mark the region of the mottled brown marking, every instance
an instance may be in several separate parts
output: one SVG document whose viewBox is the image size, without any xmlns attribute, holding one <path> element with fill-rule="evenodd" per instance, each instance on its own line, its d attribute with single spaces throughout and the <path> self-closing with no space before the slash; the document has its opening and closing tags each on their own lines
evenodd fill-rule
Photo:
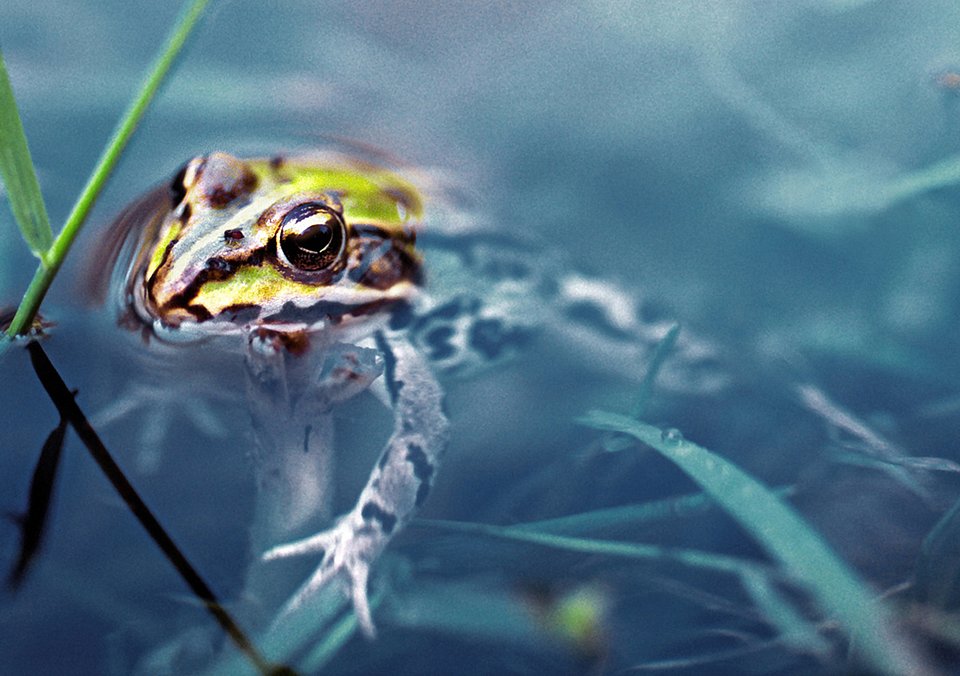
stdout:
<svg viewBox="0 0 960 676">
<path fill-rule="evenodd" d="M 157 314 L 164 315 L 183 307 L 201 321 L 211 318 L 211 314 L 205 310 L 207 317 L 201 317 L 200 313 L 193 311 L 197 306 L 191 305 L 205 283 L 212 281 L 224 281 L 230 278 L 241 268 L 245 266 L 251 266 L 256 267 L 262 265 L 265 252 L 260 249 L 246 252 L 225 252 L 208 260 L 204 268 L 197 272 L 189 284 L 181 291 L 173 295 L 163 306 L 158 308 Z M 152 279 L 147 281 L 147 294 L 153 306 L 158 307 L 152 291 Z"/>
<path fill-rule="evenodd" d="M 251 193 L 257 187 L 257 178 L 245 162 L 224 153 L 211 153 L 203 164 L 198 177 L 195 188 L 211 208 L 222 209 L 238 198 Z"/>
<path fill-rule="evenodd" d="M 297 331 L 291 332 L 281 331 L 277 331 L 263 327 L 257 327 L 254 331 L 255 335 L 261 340 L 268 342 L 275 350 L 284 349 L 296 356 L 302 356 L 309 350 L 310 344 L 310 339 L 307 331 Z"/>
<path fill-rule="evenodd" d="M 331 374 L 332 377 L 338 380 L 342 380 L 354 382 L 360 381 L 362 378 L 361 374 L 354 370 L 347 367 L 338 367 L 333 370 Z"/>
<path fill-rule="evenodd" d="M 43 337 L 43 331 L 56 325 L 54 322 L 45 320 L 38 312 L 31 322 L 30 328 L 21 335 L 28 335 L 34 337 Z M 17 308 L 12 306 L 0 309 L 0 332 L 6 333 L 10 326 L 16 314 Z"/>
<path fill-rule="evenodd" d="M 146 297 L 150 304 L 157 308 L 156 298 L 154 292 L 154 283 L 159 272 L 166 264 L 174 246 L 178 243 L 179 239 L 175 238 L 170 241 L 166 247 L 159 263 L 151 275 L 149 279 L 145 280 L 145 285 Z"/>
<path fill-rule="evenodd" d="M 212 318 L 212 315 L 205 307 L 197 305 L 189 305 L 184 309 L 194 316 L 194 317 L 198 323 L 206 321 Z"/>
<path fill-rule="evenodd" d="M 184 183 L 185 176 L 190 163 L 185 163 L 175 174 L 171 181 L 168 189 L 171 208 L 175 208 L 183 201 L 186 196 L 186 187 Z"/>
<path fill-rule="evenodd" d="M 255 303 L 236 303 L 226 307 L 220 311 L 219 316 L 228 317 L 229 321 L 236 323 L 248 323 L 257 319 L 261 313 L 261 309 L 259 305 Z"/>
<path fill-rule="evenodd" d="M 385 290 L 403 281 L 408 281 L 414 284 L 418 284 L 420 280 L 420 268 L 419 261 L 404 249 L 394 247 L 371 263 L 367 269 L 358 281 L 365 286 L 379 290 Z"/>
</svg>

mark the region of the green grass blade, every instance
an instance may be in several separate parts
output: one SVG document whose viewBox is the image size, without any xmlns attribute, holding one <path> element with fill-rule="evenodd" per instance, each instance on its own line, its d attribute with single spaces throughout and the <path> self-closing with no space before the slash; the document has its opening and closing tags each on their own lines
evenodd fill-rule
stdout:
<svg viewBox="0 0 960 676">
<path fill-rule="evenodd" d="M 816 626 L 798 613 L 790 601 L 776 587 L 768 577 L 747 573 L 742 576 L 743 585 L 767 620 L 777 627 L 782 641 L 797 651 L 814 654 L 823 655 L 829 651 L 829 644 L 818 631 Z"/>
<path fill-rule="evenodd" d="M 53 241 L 51 228 L 12 89 L 3 58 L 0 51 L 0 172 L 13 215 L 28 246 L 34 254 L 42 259 Z"/>
<path fill-rule="evenodd" d="M 647 372 L 642 382 L 633 408 L 630 413 L 633 418 L 641 418 L 646 410 L 653 392 L 655 381 L 666 359 L 672 351 L 680 332 L 680 325 L 675 323 L 658 343 L 648 366 Z"/>
<path fill-rule="evenodd" d="M 956 185 L 960 180 L 960 156 L 953 155 L 927 167 L 911 173 L 904 174 L 890 183 L 886 188 L 888 203 L 893 203 L 903 200 L 911 199 L 917 196 L 936 189 Z"/>
<path fill-rule="evenodd" d="M 656 379 L 666 359 L 672 350 L 680 333 L 680 325 L 675 323 L 658 343 L 649 362 L 646 373 L 638 389 L 634 405 L 629 414 L 635 418 L 642 418 L 648 406 L 652 396 Z M 631 447 L 636 442 L 623 435 L 609 434 L 600 442 L 603 449 L 609 452 L 619 452 Z"/>
<path fill-rule="evenodd" d="M 409 525 L 472 535 L 479 535 L 574 552 L 658 562 L 670 562 L 687 566 L 740 576 L 748 572 L 768 576 L 774 572 L 770 567 L 763 564 L 736 557 L 697 550 L 646 544 L 565 536 L 529 530 L 526 525 L 500 526 L 487 524 L 442 520 L 416 519 Z"/>
<path fill-rule="evenodd" d="M 716 501 L 701 492 L 667 499 L 600 509 L 520 524 L 511 527 L 526 530 L 533 530 L 550 533 L 573 535 L 581 533 L 594 533 L 598 531 L 650 524 L 666 520 L 674 521 L 683 518 L 689 518 L 717 509 Z M 777 495 L 788 496 L 796 492 L 791 486 L 773 489 Z"/>
<path fill-rule="evenodd" d="M 355 614 L 350 613 L 344 616 L 324 635 L 322 640 L 313 648 L 301 667 L 305 673 L 320 673 L 325 666 L 348 641 L 358 632 L 359 624 Z"/>
<path fill-rule="evenodd" d="M 313 668 L 303 668 L 303 673 L 319 673 L 322 669 L 357 631 L 357 623 L 349 605 L 349 600 L 337 584 L 324 587 L 295 611 L 277 618 L 263 634 L 254 638 L 254 642 L 266 657 L 276 664 L 282 663 L 302 668 L 308 662 Z M 244 656 L 235 651 L 225 655 L 203 672 L 207 676 L 233 676 L 240 674 L 254 673 Z M 371 594 L 371 606 L 375 612 L 383 597 L 382 591 L 378 590 Z"/>
<path fill-rule="evenodd" d="M 643 503 L 617 506 L 524 523 L 511 527 L 526 530 L 533 530 L 546 533 L 574 535 L 582 533 L 594 533 L 606 529 L 627 527 L 693 516 L 704 513 L 716 508 L 714 501 L 701 493 Z"/>
<path fill-rule="evenodd" d="M 178 22 L 168 37 L 164 47 L 151 68 L 138 93 L 121 119 L 57 238 L 53 242 L 45 258 L 46 264 L 39 267 L 25 294 L 7 331 L 7 336 L 11 338 L 26 333 L 43 299 L 89 212 L 104 186 L 125 147 L 183 47 L 186 40 L 201 16 L 208 0 L 193 0 L 186 4 Z"/>
<path fill-rule="evenodd" d="M 690 477 L 762 545 L 770 555 L 782 564 L 786 573 L 809 592 L 825 610 L 834 615 L 854 638 L 857 650 L 872 670 L 883 674 L 926 673 L 923 663 L 895 631 L 892 615 L 884 604 L 874 599 L 870 591 L 852 570 L 825 544 L 821 538 L 794 510 L 779 499 L 771 490 L 725 459 L 691 442 L 625 416 L 607 412 L 591 411 L 581 422 L 596 429 L 630 434 L 670 460 Z"/>
<path fill-rule="evenodd" d="M 538 633 L 534 618 L 513 588 L 493 588 L 478 580 L 447 581 L 423 579 L 408 587 L 395 590 L 390 603 L 385 609 L 389 624 L 413 631 L 448 634 L 473 643 L 508 644 L 534 644 L 543 638 Z"/>
<path fill-rule="evenodd" d="M 937 523 L 924 540 L 916 565 L 915 576 L 915 594 L 920 601 L 948 611 L 956 611 L 960 604 L 960 501 L 957 501 Z"/>
</svg>

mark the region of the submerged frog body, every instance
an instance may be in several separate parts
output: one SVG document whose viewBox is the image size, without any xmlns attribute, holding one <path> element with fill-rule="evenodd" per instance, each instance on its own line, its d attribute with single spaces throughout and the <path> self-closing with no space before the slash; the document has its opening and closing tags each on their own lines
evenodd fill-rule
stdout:
<svg viewBox="0 0 960 676">
<path fill-rule="evenodd" d="M 633 297 L 610 284 L 565 271 L 561 263 L 508 235 L 488 236 L 438 225 L 419 239 L 426 247 L 427 270 L 417 240 L 424 199 L 412 185 L 385 169 L 348 159 L 239 159 L 219 152 L 189 161 L 170 183 L 145 195 L 120 216 L 114 229 L 116 239 L 128 242 L 129 259 L 121 288 L 125 324 L 164 339 L 236 334 L 242 338 L 248 378 L 248 393 L 259 447 L 256 462 L 258 492 L 253 537 L 254 548 L 268 559 L 312 553 L 322 556 L 320 566 L 285 606 L 292 610 L 335 577 L 346 581 L 362 628 L 374 633 L 366 591 L 370 570 L 380 553 L 428 497 L 449 433 L 436 373 L 468 374 L 506 359 L 549 325 L 580 342 L 596 361 L 613 370 L 642 370 L 643 361 L 670 325 L 643 321 Z M 320 532 L 289 543 L 329 515 L 333 458 L 331 409 L 369 387 L 393 409 L 394 428 L 354 508 Z M 665 370 L 666 385 L 703 391 L 720 385 L 710 346 L 685 338 Z"/>
</svg>

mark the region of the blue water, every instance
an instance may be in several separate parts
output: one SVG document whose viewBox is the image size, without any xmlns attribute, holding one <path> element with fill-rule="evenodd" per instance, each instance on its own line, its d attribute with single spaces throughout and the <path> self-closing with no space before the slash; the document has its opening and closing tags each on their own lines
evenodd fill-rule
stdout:
<svg viewBox="0 0 960 676">
<path fill-rule="evenodd" d="M 218 149 L 244 154 L 323 146 L 333 138 L 363 142 L 444 177 L 482 220 L 564 251 L 569 268 L 618 282 L 723 351 L 734 384 L 718 395 L 661 395 L 649 417 L 722 454 L 770 485 L 795 487 L 793 503 L 877 592 L 911 581 L 922 540 L 959 495 L 955 465 L 911 473 L 878 461 L 878 435 L 899 455 L 960 461 L 956 445 L 960 258 L 960 8 L 948 1 L 695 2 L 273 3 L 214 1 L 170 81 L 143 122 L 43 307 L 57 325 L 46 348 L 87 411 L 103 411 L 143 375 L 136 339 L 116 327 L 110 311 L 85 304 L 80 257 L 96 255 L 99 229 L 129 200 L 172 173 L 187 157 Z M 355 637 L 330 664 L 331 673 L 621 673 L 658 666 L 668 673 L 839 673 L 850 667 L 842 638 L 826 630 L 827 647 L 816 655 L 790 646 L 730 577 L 416 530 L 398 539 L 395 565 L 410 565 L 421 592 L 407 594 L 415 619 L 386 621 L 376 644 Z M 643 365 L 616 362 L 598 370 L 573 353 L 543 351 L 447 390 L 455 438 L 426 516 L 505 524 L 688 494 L 696 489 L 678 470 L 645 450 L 605 454 L 573 419 L 590 408 L 629 409 Z M 209 621 L 74 440 L 68 441 L 49 535 L 38 564 L 19 593 L 0 596 L 0 674 L 128 673 L 157 646 Z M 173 3 L 6 1 L 0 5 L 0 40 L 53 224 L 61 224 L 118 117 L 177 13 Z M 138 452 L 145 421 L 136 412 L 104 426 L 105 440 L 188 556 L 225 599 L 240 592 L 253 481 L 245 445 L 252 442 L 242 400 L 211 400 L 220 432 L 178 418 L 156 453 Z M 0 362 L 0 509 L 14 513 L 25 504 L 33 461 L 57 417 L 20 351 Z M 539 589 L 548 602 L 588 587 L 607 603 L 597 651 L 581 649 L 549 633 L 516 635 L 495 609 L 532 607 L 516 599 Z M 763 550 L 715 510 L 596 535 L 764 559 Z M 343 506 L 363 480 L 390 421 L 372 400 L 364 399 L 340 415 L 345 424 L 370 421 L 369 437 L 345 439 Z M 0 305 L 16 304 L 35 266 L 5 206 L 0 211 Z M 795 393 L 798 383 L 813 385 L 833 403 L 816 414 Z M 0 526 L 0 564 L 15 557 L 17 530 Z M 199 354 L 217 382 L 240 383 L 239 373 Z M 921 654 L 934 642 L 912 626 Z M 800 602 L 801 613 L 821 619 L 813 605 Z M 475 619 L 457 629 L 449 614 Z"/>
</svg>

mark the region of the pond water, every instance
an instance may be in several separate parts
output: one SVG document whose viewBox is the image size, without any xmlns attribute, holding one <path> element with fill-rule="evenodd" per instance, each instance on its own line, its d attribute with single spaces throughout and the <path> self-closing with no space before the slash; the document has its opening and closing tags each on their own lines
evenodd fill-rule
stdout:
<svg viewBox="0 0 960 676">
<path fill-rule="evenodd" d="M 662 1 L 274 3 L 214 0 L 169 81 L 141 125 L 42 308 L 56 326 L 44 346 L 144 498 L 221 598 L 240 605 L 253 505 L 252 433 L 244 399 L 242 363 L 207 345 L 144 358 L 153 349 L 117 325 L 114 310 L 89 304 L 83 282 L 91 261 L 104 260 L 103 229 L 127 202 L 171 176 L 188 158 L 221 149 L 241 156 L 341 147 L 372 149 L 442 186 L 464 218 L 506 248 L 505 257 L 546 264 L 556 283 L 575 272 L 585 288 L 629 290 L 645 321 L 682 324 L 680 345 L 700 344 L 719 356 L 720 388 L 665 379 L 644 411 L 644 420 L 703 445 L 788 495 L 788 501 L 876 594 L 890 594 L 915 664 L 946 672 L 960 645 L 943 622 L 960 602 L 954 521 L 946 520 L 924 549 L 921 543 L 960 495 L 957 461 L 960 211 L 960 8 L 950 1 L 806 0 L 791 3 Z M 812 673 L 855 671 L 844 636 L 804 589 L 779 576 L 766 604 L 730 574 L 679 565 L 668 556 L 637 559 L 562 550 L 418 526 L 395 538 L 375 575 L 387 581 L 375 642 L 352 634 L 325 664 L 329 673 Z M 423 517 L 507 525 L 695 494 L 699 488 L 670 462 L 640 445 L 609 453 L 577 418 L 592 408 L 630 412 L 652 352 L 607 349 L 600 320 L 579 333 L 557 326 L 512 360 L 470 378 L 443 378 L 453 439 Z M 223 637 L 69 434 L 49 531 L 40 558 L 19 592 L 0 595 L 0 674 L 158 673 L 163 647 L 194 639 L 213 653 Z M 178 13 L 173 3 L 9 1 L 0 4 L 0 41 L 53 224 L 62 223 L 117 119 Z M 0 361 L 0 508 L 14 514 L 25 506 L 33 464 L 57 417 L 20 349 Z M 686 512 L 675 505 L 661 518 L 596 517 L 596 529 L 568 528 L 569 535 L 697 550 L 768 563 L 770 554 L 721 510 L 707 505 Z M 370 395 L 361 395 L 338 408 L 338 511 L 349 510 L 391 428 L 390 414 Z M 5 206 L 0 211 L 0 306 L 16 305 L 36 266 Z M 144 393 L 189 392 L 195 408 L 172 412 Z M 19 532 L 13 523 L 0 528 L 2 564 L 15 561 Z M 190 670 L 212 667 L 211 659 L 189 661 Z M 250 668 L 228 660 L 220 673 Z M 791 608 L 778 615 L 771 599 Z"/>
</svg>

